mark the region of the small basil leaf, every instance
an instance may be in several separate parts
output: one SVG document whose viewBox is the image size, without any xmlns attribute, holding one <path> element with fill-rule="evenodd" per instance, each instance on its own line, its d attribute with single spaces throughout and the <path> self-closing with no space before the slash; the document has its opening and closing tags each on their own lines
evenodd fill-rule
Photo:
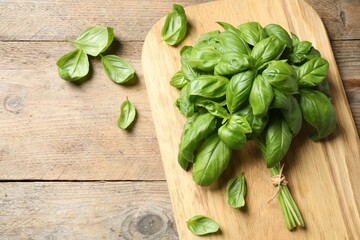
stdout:
<svg viewBox="0 0 360 240">
<path fill-rule="evenodd" d="M 216 133 L 206 139 L 199 149 L 193 165 L 192 176 L 193 174 L 193 179 L 198 185 L 205 186 L 209 186 L 217 180 L 222 173 L 226 168 L 229 162 L 231 155 L 231 149 L 221 140 Z"/>
<path fill-rule="evenodd" d="M 250 139 L 252 139 L 256 137 L 260 134 L 261 134 L 264 128 L 265 128 L 268 121 L 268 114 L 263 117 L 255 117 L 253 114 L 253 112 L 251 106 L 246 106 L 234 114 L 236 114 L 245 117 L 248 122 L 251 126 L 252 132 L 248 134 L 247 133 L 247 138 Z"/>
<path fill-rule="evenodd" d="M 215 67 L 214 72 L 217 75 L 222 75 L 224 76 L 229 75 L 233 75 L 253 67 L 254 63 L 254 58 L 253 60 L 251 56 L 245 54 L 241 54 L 234 52 L 230 52 L 222 55 L 221 59 Z"/>
<path fill-rule="evenodd" d="M 230 116 L 226 109 L 219 103 L 206 99 L 197 99 L 194 101 L 196 106 L 200 106 L 205 108 L 211 115 L 221 118 L 225 119 L 229 119 L 230 117 Z"/>
<path fill-rule="evenodd" d="M 218 129 L 218 135 L 219 137 L 229 148 L 234 149 L 238 149 L 245 145 L 246 141 L 246 133 L 251 133 L 252 131 L 251 127 L 245 118 L 239 115 L 232 115 L 230 119 L 223 125 Z"/>
<path fill-rule="evenodd" d="M 74 41 L 68 41 L 74 44 L 77 48 L 81 48 L 86 54 L 93 56 L 97 56 L 108 48 L 112 42 L 114 37 L 113 29 L 109 27 L 105 27 L 93 26 L 95 27 L 90 27 L 81 32 L 77 39 Z"/>
<path fill-rule="evenodd" d="M 285 93 L 292 94 L 298 92 L 297 75 L 295 69 L 285 62 L 283 61 L 271 61 L 268 66 L 263 72 L 262 74 L 265 79 L 266 80 L 273 86 L 281 91 Z"/>
<path fill-rule="evenodd" d="M 316 128 L 316 132 L 311 135 L 312 140 L 317 141 L 325 137 L 326 137 L 334 131 L 336 127 L 336 114 L 334 109 L 330 101 L 326 95 L 320 92 L 313 90 L 304 90 L 306 89 L 300 91 L 300 107 L 304 118 L 306 122 L 307 122 L 315 128 Z"/>
<path fill-rule="evenodd" d="M 180 5 L 174 4 L 173 7 L 172 11 L 166 16 L 165 21 L 163 27 L 161 31 L 162 39 L 167 43 L 170 45 L 175 45 L 181 42 L 184 38 L 186 34 L 187 30 L 187 19 L 184 8 Z"/>
<path fill-rule="evenodd" d="M 254 116 L 258 117 L 262 117 L 265 116 L 272 101 L 274 94 L 273 95 L 273 90 L 270 84 L 266 81 L 262 75 L 258 75 L 255 79 L 252 86 L 249 97 L 249 102 L 252 108 Z"/>
<path fill-rule="evenodd" d="M 88 74 L 89 70 L 89 63 L 88 58 L 84 51 L 81 49 L 77 49 L 61 57 L 57 62 L 59 76 L 63 79 L 69 81 L 75 81 L 80 79 L 84 77 Z"/>
<path fill-rule="evenodd" d="M 126 101 L 125 101 L 121 104 L 120 111 L 120 115 L 118 121 L 118 127 L 124 129 L 128 128 L 134 120 L 136 115 L 136 111 L 134 106 L 128 99 L 128 97 L 126 97 Z"/>
<path fill-rule="evenodd" d="M 298 68 L 297 67 L 298 83 L 299 87 L 311 87 L 315 86 L 321 82 L 326 78 L 328 72 L 329 64 L 325 59 L 321 58 L 313 58 L 308 61 Z"/>
<path fill-rule="evenodd" d="M 304 61 L 306 59 L 306 55 L 310 50 L 312 46 L 311 42 L 307 41 L 303 41 L 299 42 L 294 46 L 293 51 L 290 55 L 289 58 L 291 62 L 296 63 L 300 63 Z"/>
<path fill-rule="evenodd" d="M 256 61 L 255 67 L 258 69 L 262 68 L 264 64 L 272 60 L 275 60 L 279 58 L 283 52 L 286 46 L 285 44 L 281 42 L 274 36 L 270 36 L 270 37 L 264 39 L 257 43 L 254 47 L 251 52 L 251 55 Z"/>
<path fill-rule="evenodd" d="M 180 53 L 181 55 L 181 70 L 188 81 L 191 81 L 198 76 L 202 75 L 201 74 L 198 70 L 192 68 L 189 63 L 188 60 L 191 54 L 193 47 L 189 46 L 185 46 L 181 49 Z"/>
<path fill-rule="evenodd" d="M 106 55 L 101 58 L 102 65 L 107 76 L 114 82 L 119 84 L 128 82 L 129 81 L 134 77 L 135 72 L 131 65 L 128 62 L 121 58 L 117 56 L 113 55 Z"/>
<path fill-rule="evenodd" d="M 196 95 L 209 98 L 217 98 L 221 97 L 225 95 L 228 82 L 229 82 L 227 78 L 220 76 L 214 75 L 202 75 L 192 80 L 189 84 L 189 94 L 192 95 Z"/>
<path fill-rule="evenodd" d="M 196 68 L 208 72 L 213 71 L 214 67 L 217 65 L 221 58 L 221 53 L 211 46 L 206 47 L 198 48 L 193 48 L 189 57 L 188 60 L 189 65 L 193 68 Z"/>
<path fill-rule="evenodd" d="M 225 31 L 220 33 L 217 40 L 218 42 L 219 43 L 215 45 L 215 47 L 219 52 L 224 53 L 234 52 L 249 55 L 251 51 L 247 43 L 241 38 L 240 33 L 237 29 L 233 31 Z"/>
<path fill-rule="evenodd" d="M 177 71 L 179 72 L 176 72 L 173 76 L 170 81 L 170 85 L 176 88 L 180 89 L 184 87 L 188 82 L 185 77 L 183 72 L 181 71 Z"/>
<path fill-rule="evenodd" d="M 217 42 L 218 36 L 219 38 L 220 31 L 216 30 L 217 31 L 212 31 L 207 33 L 203 35 L 198 39 L 194 45 L 195 48 L 200 48 L 210 46 L 214 46 Z"/>
<path fill-rule="evenodd" d="M 245 197 L 247 189 L 246 184 L 246 180 L 243 172 L 240 175 L 233 178 L 228 182 L 226 190 L 227 194 L 226 193 L 226 198 L 227 202 L 231 207 L 236 208 L 240 208 L 244 206 L 245 206 Z"/>
<path fill-rule="evenodd" d="M 291 33 L 292 39 L 292 45 L 293 49 L 298 43 L 299 45 L 300 41 L 297 35 L 293 33 Z"/>
<path fill-rule="evenodd" d="M 242 24 L 237 28 L 240 30 L 241 36 L 247 43 L 253 46 L 254 46 L 259 42 L 269 36 L 267 34 L 266 32 L 262 26 L 259 23 L 255 22 L 248 22 L 243 24 Z"/>
<path fill-rule="evenodd" d="M 312 46 L 310 50 L 306 55 L 306 59 L 310 60 L 309 59 L 321 57 L 321 55 L 319 51 L 313 47 Z"/>
<path fill-rule="evenodd" d="M 252 84 L 254 80 L 256 75 L 256 71 L 254 70 L 249 70 L 237 74 L 233 76 L 229 82 L 228 87 L 227 85 L 226 96 L 227 106 L 231 114 L 232 113 L 233 113 L 239 109 L 240 105 L 247 101 L 251 90 Z"/>
<path fill-rule="evenodd" d="M 190 94 L 189 90 L 190 88 L 190 84 L 186 84 L 182 89 L 181 88 L 180 95 L 176 101 L 176 105 L 179 109 L 182 114 L 186 117 L 189 117 L 193 115 L 194 113 L 194 105 L 191 101 L 190 98 Z"/>
<path fill-rule="evenodd" d="M 315 88 L 317 91 L 321 92 L 329 97 L 330 95 L 330 88 L 328 83 L 326 79 L 325 79 L 319 83 Z"/>
<path fill-rule="evenodd" d="M 273 88 L 274 97 L 271 104 L 269 108 L 286 109 L 289 107 L 290 103 L 290 95 L 285 94 L 279 90 L 275 88 Z"/>
<path fill-rule="evenodd" d="M 218 230 L 219 232 L 219 225 L 213 220 L 207 217 L 199 215 L 198 215 L 191 218 L 187 221 L 187 227 L 193 234 L 198 235 L 204 235 L 217 232 Z"/>
<path fill-rule="evenodd" d="M 291 49 L 292 47 L 292 40 L 288 33 L 284 28 L 277 24 L 270 24 L 265 27 L 265 30 L 269 37 L 270 36 L 274 36 L 278 38 L 282 43 L 286 44 L 286 47 Z"/>
<path fill-rule="evenodd" d="M 280 110 L 285 120 L 289 126 L 293 136 L 297 135 L 301 129 L 302 123 L 302 115 L 300 107 L 297 101 L 294 96 L 289 96 L 288 101 L 288 107 Z"/>
</svg>

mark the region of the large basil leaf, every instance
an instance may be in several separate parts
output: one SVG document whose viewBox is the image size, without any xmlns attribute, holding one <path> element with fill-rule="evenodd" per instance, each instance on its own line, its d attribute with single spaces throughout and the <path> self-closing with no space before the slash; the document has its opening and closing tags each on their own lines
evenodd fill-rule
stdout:
<svg viewBox="0 0 360 240">
<path fill-rule="evenodd" d="M 268 168 L 272 168 L 281 161 L 286 154 L 290 146 L 292 139 L 292 133 L 287 123 L 284 119 L 274 116 L 270 121 L 265 133 L 265 141 L 266 145 L 264 158 Z"/>
<path fill-rule="evenodd" d="M 228 82 L 229 82 L 227 78 L 221 76 L 215 75 L 201 75 L 189 83 L 189 94 L 192 95 L 196 95 L 209 98 L 217 98 L 221 97 L 225 95 Z"/>
<path fill-rule="evenodd" d="M 240 208 L 244 206 L 245 206 L 245 197 L 247 189 L 246 184 L 246 180 L 243 172 L 240 175 L 233 178 L 228 182 L 226 190 L 227 194 L 226 193 L 226 198 L 227 202 L 231 207 L 236 208 Z"/>
<path fill-rule="evenodd" d="M 194 112 L 194 105 L 191 101 L 190 98 L 190 94 L 189 90 L 190 88 L 190 84 L 187 84 L 181 89 L 180 94 L 180 95 L 176 101 L 176 105 L 179 109 L 182 114 L 186 117 L 192 116 Z"/>
<path fill-rule="evenodd" d="M 204 140 L 209 134 L 215 130 L 217 122 L 216 117 L 210 114 L 211 113 L 202 114 L 197 116 L 187 128 L 183 133 L 181 137 L 181 141 L 179 147 L 179 155 L 183 158 L 192 163 L 194 159 L 194 152 L 197 148 L 200 142 Z"/>
<path fill-rule="evenodd" d="M 187 30 L 187 19 L 184 8 L 180 5 L 174 4 L 173 7 L 172 11 L 166 16 L 165 22 L 161 31 L 162 39 L 167 43 L 170 45 L 175 45 L 182 41 L 184 38 L 186 34 Z"/>
<path fill-rule="evenodd" d="M 218 135 L 220 138 L 229 148 L 234 149 L 238 149 L 242 147 L 246 142 L 246 133 L 251 133 L 252 131 L 251 127 L 247 121 L 246 118 L 239 115 L 232 115 L 228 121 L 218 129 Z"/>
<path fill-rule="evenodd" d="M 135 71 L 131 65 L 125 60 L 115 55 L 106 55 L 101 58 L 101 63 L 102 61 L 103 68 L 108 77 L 114 82 L 119 84 L 128 82 L 129 81 L 134 78 Z"/>
<path fill-rule="evenodd" d="M 270 24 L 265 27 L 265 30 L 269 37 L 270 36 L 274 36 L 278 38 L 282 43 L 286 44 L 286 47 L 291 49 L 292 47 L 292 40 L 288 33 L 284 28 L 277 24 Z"/>
<path fill-rule="evenodd" d="M 326 78 L 328 72 L 329 64 L 325 59 L 321 58 L 313 58 L 308 61 L 298 68 L 297 67 L 298 83 L 299 87 L 311 87 L 315 86 L 321 82 Z"/>
<path fill-rule="evenodd" d="M 194 45 L 195 48 L 200 48 L 209 46 L 213 46 L 218 42 L 217 38 L 218 39 L 220 32 L 221 31 L 215 30 L 217 31 L 213 31 L 206 33 L 199 38 Z"/>
<path fill-rule="evenodd" d="M 312 47 L 312 46 L 311 42 L 307 41 L 300 41 L 294 45 L 293 50 L 289 57 L 290 61 L 294 63 L 299 63 L 303 62 L 306 58 L 307 53 L 309 52 Z"/>
<path fill-rule="evenodd" d="M 271 85 L 285 93 L 292 94 L 298 92 L 297 75 L 295 69 L 285 62 L 283 61 L 271 61 L 268 66 L 263 72 L 262 74 L 263 76 Z"/>
<path fill-rule="evenodd" d="M 128 97 L 126 97 L 126 100 L 121 104 L 120 111 L 120 115 L 118 121 L 118 127 L 124 129 L 128 128 L 134 120 L 136 115 L 136 110 L 134 106 L 128 99 Z"/>
<path fill-rule="evenodd" d="M 77 39 L 74 41 L 68 41 L 73 44 L 78 48 L 83 50 L 86 54 L 93 56 L 97 56 L 108 48 L 112 42 L 114 37 L 113 29 L 109 27 L 105 27 L 93 26 L 95 27 L 90 27 L 81 32 Z"/>
<path fill-rule="evenodd" d="M 61 57 L 57 62 L 59 76 L 63 79 L 69 81 L 75 81 L 80 79 L 84 77 L 88 74 L 89 70 L 89 63 L 88 58 L 84 51 L 81 49 L 77 49 Z"/>
<path fill-rule="evenodd" d="M 205 140 L 205 141 L 201 146 L 195 159 L 192 172 L 193 178 L 196 183 L 202 186 L 209 186 L 217 180 L 222 173 L 226 168 L 229 162 L 231 155 L 231 150 L 225 143 L 221 141 L 217 134 L 214 134 Z"/>
<path fill-rule="evenodd" d="M 273 90 L 274 96 L 271 104 L 269 108 L 286 109 L 289 107 L 290 101 L 290 95 L 285 94 L 279 90 L 275 88 L 273 88 Z"/>
<path fill-rule="evenodd" d="M 254 63 L 254 59 L 250 56 L 245 54 L 240 54 L 236 52 L 230 52 L 223 54 L 220 60 L 216 66 L 215 65 L 214 73 L 217 75 L 222 75 L 224 76 L 229 75 L 233 75 L 253 67 Z"/>
<path fill-rule="evenodd" d="M 265 116 L 272 101 L 274 94 L 273 95 L 273 90 L 270 84 L 266 81 L 262 75 L 258 75 L 255 79 L 252 86 L 249 97 L 249 102 L 252 108 L 254 116 L 258 117 L 262 117 Z"/>
<path fill-rule="evenodd" d="M 288 99 L 288 106 L 287 108 L 283 108 L 280 110 L 285 120 L 289 126 L 293 135 L 297 135 L 301 129 L 302 123 L 302 115 L 300 107 L 297 101 L 294 96 L 289 96 Z"/>
<path fill-rule="evenodd" d="M 203 99 L 195 98 L 194 103 L 196 106 L 200 106 L 205 108 L 211 115 L 221 118 L 225 119 L 229 119 L 230 117 L 230 116 L 226 109 L 219 103 L 207 99 Z"/>
<path fill-rule="evenodd" d="M 182 135 L 180 140 L 178 156 L 178 162 L 181 167 L 186 171 L 188 170 L 190 163 L 187 159 L 186 160 L 182 154 L 181 155 L 180 149 L 184 148 L 183 147 L 182 144 L 185 144 L 185 139 L 183 142 L 183 137 L 185 134 L 185 132 L 189 131 L 189 129 L 191 126 L 193 122 L 194 122 L 198 115 L 198 113 L 194 113 L 191 117 L 188 117 L 186 122 L 184 125 L 184 127 Z"/>
<path fill-rule="evenodd" d="M 257 43 L 254 47 L 251 52 L 251 55 L 256 61 L 255 67 L 258 69 L 261 69 L 265 63 L 270 62 L 268 61 L 279 59 L 284 50 L 286 46 L 286 45 L 279 40 L 275 36 L 271 36 L 269 37 L 264 39 Z"/>
<path fill-rule="evenodd" d="M 173 76 L 170 81 L 170 85 L 176 88 L 180 89 L 184 87 L 188 82 L 182 71 L 177 71 L 179 72 L 176 72 Z"/>
<path fill-rule="evenodd" d="M 191 54 L 193 47 L 189 46 L 184 46 L 181 50 L 180 52 L 181 56 L 181 70 L 188 81 L 191 81 L 198 76 L 201 75 L 199 71 L 195 69 L 192 68 L 189 63 L 188 60 Z"/>
<path fill-rule="evenodd" d="M 220 33 L 217 40 L 218 44 L 215 45 L 216 49 L 220 51 L 222 53 L 234 52 L 249 55 L 251 51 L 247 43 L 241 38 L 237 32 L 233 31 L 225 31 Z"/>
<path fill-rule="evenodd" d="M 237 74 L 232 77 L 227 87 L 226 94 L 226 100 L 228 109 L 230 113 L 233 113 L 239 109 L 240 105 L 247 101 L 250 93 L 253 81 L 254 80 L 256 75 L 256 71 L 254 70 L 249 70 Z"/>
<path fill-rule="evenodd" d="M 188 220 L 187 223 L 187 227 L 193 234 L 198 235 L 205 235 L 219 231 L 219 225 L 213 220 L 207 217 L 200 215 L 196 215 Z"/>
<path fill-rule="evenodd" d="M 316 128 L 316 132 L 311 135 L 312 140 L 317 141 L 325 137 L 326 137 L 334 131 L 336 127 L 336 114 L 334 109 L 330 101 L 326 95 L 320 92 L 313 90 L 304 90 L 306 89 L 300 91 L 300 107 L 304 118 L 306 122 L 307 122 L 315 128 Z"/>
<path fill-rule="evenodd" d="M 248 23 L 244 23 L 238 26 L 239 31 L 240 29 L 241 36 L 247 43 L 253 46 L 254 46 L 259 42 L 269 36 L 267 34 L 266 32 L 262 26 L 259 23 L 255 22 L 246 22 Z"/>
</svg>

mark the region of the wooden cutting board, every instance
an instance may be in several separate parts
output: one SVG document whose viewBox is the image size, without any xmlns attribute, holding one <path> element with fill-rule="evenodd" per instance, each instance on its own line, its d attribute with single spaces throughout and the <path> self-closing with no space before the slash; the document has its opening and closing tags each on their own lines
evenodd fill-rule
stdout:
<svg viewBox="0 0 360 240">
<path fill-rule="evenodd" d="M 360 239 L 360 182 L 359 139 L 328 38 L 322 22 L 318 15 L 308 4 L 301 0 L 224 0 L 192 6 L 185 8 L 190 27 L 186 39 L 177 47 L 171 47 L 161 40 L 160 32 L 165 18 L 156 23 L 147 36 L 143 48 L 142 61 L 145 80 L 165 172 L 177 227 L 180 239 Z M 309 130 L 303 130 L 294 140 L 284 161 L 285 165 L 284 173 L 289 181 L 289 188 L 303 215 L 307 228 L 291 232 L 287 230 L 276 199 L 268 204 L 267 202 L 276 191 L 271 184 L 269 175 L 259 150 L 253 142 L 248 143 L 245 148 L 234 153 L 228 168 L 217 183 L 208 188 L 199 187 L 192 181 L 191 171 L 187 172 L 183 171 L 177 162 L 178 145 L 185 120 L 174 105 L 175 99 L 179 96 L 179 91 L 170 86 L 169 82 L 173 74 L 180 69 L 180 48 L 185 45 L 192 45 L 204 33 L 220 28 L 215 21 L 224 21 L 236 25 L 250 21 L 260 22 L 264 26 L 270 23 L 276 23 L 297 34 L 301 40 L 310 40 L 330 64 L 328 79 L 333 103 L 337 113 L 337 130 L 324 141 L 315 143 L 308 139 Z M 225 188 L 227 181 L 243 170 L 245 173 L 248 188 L 246 208 L 242 210 L 232 209 L 225 203 Z M 194 236 L 186 229 L 186 221 L 191 217 L 198 214 L 209 216 L 218 222 L 222 232 L 204 238 Z"/>
</svg>

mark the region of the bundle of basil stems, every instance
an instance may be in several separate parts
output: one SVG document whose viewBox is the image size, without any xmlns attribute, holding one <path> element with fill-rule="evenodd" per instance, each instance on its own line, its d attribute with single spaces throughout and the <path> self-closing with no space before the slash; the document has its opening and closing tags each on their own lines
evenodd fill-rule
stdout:
<svg viewBox="0 0 360 240">
<path fill-rule="evenodd" d="M 254 139 L 260 148 L 270 173 L 274 178 L 274 184 L 278 189 L 277 196 L 288 230 L 299 226 L 304 226 L 304 221 L 289 191 L 282 171 L 281 162 L 289 148 L 293 137 L 299 133 L 304 120 L 316 129 L 310 139 L 317 141 L 327 136 L 336 128 L 336 118 L 334 109 L 329 99 L 328 84 L 326 80 L 329 64 L 312 45 L 309 41 L 300 41 L 295 34 L 289 35 L 285 29 L 276 24 L 270 24 L 265 27 L 256 22 L 248 22 L 236 27 L 224 22 L 217 22 L 225 31 L 214 31 L 206 33 L 197 40 L 194 46 L 186 46 L 181 49 L 181 69 L 171 79 L 171 85 L 181 90 L 175 105 L 187 119 L 181 138 L 178 156 L 178 162 L 183 169 L 188 170 L 191 164 L 193 178 L 196 183 L 203 186 L 208 186 L 215 182 L 227 167 L 233 150 L 242 148 L 248 140 Z M 228 193 L 234 190 L 238 194 L 246 188 L 243 175 L 228 184 Z M 233 186 L 244 189 L 238 191 L 231 189 Z"/>
</svg>

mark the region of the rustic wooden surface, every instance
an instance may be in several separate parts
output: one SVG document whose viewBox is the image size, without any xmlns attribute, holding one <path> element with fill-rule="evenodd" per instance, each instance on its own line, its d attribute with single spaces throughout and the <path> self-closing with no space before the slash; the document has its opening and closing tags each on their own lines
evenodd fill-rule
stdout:
<svg viewBox="0 0 360 240">
<path fill-rule="evenodd" d="M 171 207 L 144 82 L 141 64 L 141 51 L 145 37 L 152 26 L 170 10 L 173 2 L 168 0 L 156 1 L 145 0 L 101 1 L 90 0 L 54 1 L 6 0 L 0 2 L 0 129 L 0 239 L 176 239 L 170 211 Z M 114 27 L 117 42 L 111 47 L 116 54 L 129 60 L 136 70 L 138 79 L 132 86 L 118 86 L 107 79 L 96 59 L 92 59 L 93 71 L 91 80 L 79 86 L 62 81 L 57 75 L 55 60 L 73 48 L 63 40 L 76 37 L 81 30 L 92 25 L 106 25 Z M 358 131 L 360 131 L 360 0 L 306 0 L 315 8 L 325 24 Z M 139 116 L 132 132 L 118 130 L 115 123 L 119 113 L 119 106 L 127 95 L 137 107 Z M 133 212 L 129 218 L 136 225 L 124 224 L 124 211 L 130 204 Z M 185 6 L 209 1 L 203 0 L 182 0 L 177 2 Z"/>
</svg>

